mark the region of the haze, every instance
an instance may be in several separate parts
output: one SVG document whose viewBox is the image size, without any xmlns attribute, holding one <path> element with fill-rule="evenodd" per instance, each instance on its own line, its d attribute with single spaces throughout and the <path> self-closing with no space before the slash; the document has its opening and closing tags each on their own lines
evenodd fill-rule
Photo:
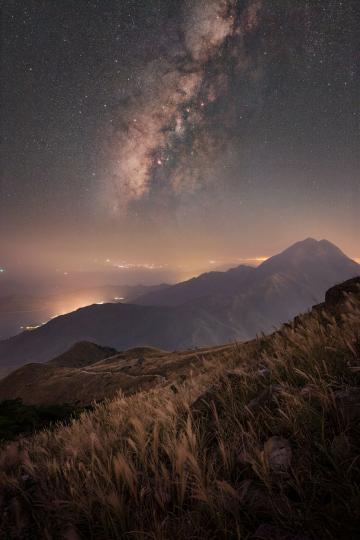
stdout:
<svg viewBox="0 0 360 540">
<path fill-rule="evenodd" d="M 0 213 L 0 291 L 49 291 L 94 284 L 174 282 L 214 268 L 223 268 L 275 254 L 303 237 L 328 238 L 352 258 L 360 258 L 358 232 L 360 224 L 359 135 L 359 2 L 267 2 L 252 0 L 240 9 L 238 2 L 225 2 L 227 9 L 219 15 L 217 2 L 122 1 L 74 3 L 30 2 L 5 2 L 2 21 L 2 125 Z"/>
</svg>

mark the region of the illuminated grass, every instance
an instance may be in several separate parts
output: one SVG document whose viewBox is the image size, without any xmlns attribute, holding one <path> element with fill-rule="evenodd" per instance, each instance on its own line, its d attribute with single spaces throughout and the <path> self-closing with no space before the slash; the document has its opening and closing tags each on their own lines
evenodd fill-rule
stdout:
<svg viewBox="0 0 360 540">
<path fill-rule="evenodd" d="M 207 361 L 202 372 L 174 389 L 160 388 L 128 397 L 120 396 L 84 414 L 70 425 L 39 433 L 35 437 L 9 445 L 0 456 L 0 512 L 8 538 L 92 538 L 97 539 L 250 538 L 259 525 L 268 524 L 290 533 L 302 533 L 309 538 L 355 539 L 360 517 L 360 416 L 359 412 L 360 372 L 360 299 L 354 295 L 343 308 L 341 318 L 316 311 L 297 320 L 296 326 L 287 326 L 272 336 L 234 347 L 232 354 L 220 360 Z M 272 470 L 263 452 L 264 444 L 271 436 L 281 436 L 290 442 L 292 453 L 291 467 L 279 473 Z"/>
</svg>

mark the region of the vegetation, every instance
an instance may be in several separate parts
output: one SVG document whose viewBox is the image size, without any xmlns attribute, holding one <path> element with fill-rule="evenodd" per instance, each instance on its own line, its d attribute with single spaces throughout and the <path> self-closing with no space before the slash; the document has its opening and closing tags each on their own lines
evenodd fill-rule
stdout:
<svg viewBox="0 0 360 540">
<path fill-rule="evenodd" d="M 0 442 L 7 441 L 15 438 L 20 435 L 28 435 L 38 430 L 43 429 L 51 424 L 68 421 L 85 409 L 78 408 L 68 405 L 25 405 L 21 399 L 13 399 L 0 402 Z"/>
<path fill-rule="evenodd" d="M 130 539 L 275 539 L 356 539 L 360 524 L 360 295 L 352 295 L 342 307 L 342 314 L 316 310 L 268 337 L 237 346 L 221 360 L 205 361 L 201 372 L 176 387 L 158 388 L 127 397 L 121 395 L 96 407 L 71 423 L 9 444 L 0 455 L 0 510 L 5 538 Z"/>
</svg>

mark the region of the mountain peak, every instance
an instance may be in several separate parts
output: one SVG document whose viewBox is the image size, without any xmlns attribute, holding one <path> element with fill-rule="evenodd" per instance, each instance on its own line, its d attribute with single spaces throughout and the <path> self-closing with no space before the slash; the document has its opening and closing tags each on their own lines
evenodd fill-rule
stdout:
<svg viewBox="0 0 360 540">
<path fill-rule="evenodd" d="M 266 261 L 262 265 L 266 265 L 267 262 L 277 258 L 278 257 L 299 255 L 298 256 L 316 255 L 320 256 L 327 255 L 334 255 L 341 256 L 345 258 L 350 260 L 336 245 L 325 239 L 319 240 L 310 237 L 300 241 L 296 242 L 286 249 L 277 255 L 271 257 Z"/>
<path fill-rule="evenodd" d="M 114 348 L 104 347 L 88 341 L 83 340 L 78 342 L 77 342 L 66 351 L 50 361 L 50 363 L 59 367 L 79 367 L 92 364 L 116 354 L 117 352 Z"/>
<path fill-rule="evenodd" d="M 322 246 L 323 247 L 330 248 L 334 250 L 334 249 L 339 252 L 343 253 L 337 246 L 328 240 L 327 239 L 323 239 L 319 241 L 318 240 L 318 244 Z"/>
<path fill-rule="evenodd" d="M 326 239 L 318 240 L 311 238 L 306 239 L 295 243 L 280 253 L 268 259 L 259 266 L 257 270 L 260 276 L 272 274 L 276 272 L 280 272 L 293 275 L 299 277 L 300 274 L 312 275 L 321 277 L 333 275 L 331 279 L 328 280 L 329 284 L 337 282 L 340 276 L 337 275 L 337 270 L 345 267 L 350 277 L 358 275 L 360 266 L 354 261 L 348 257 L 335 245 Z"/>
<path fill-rule="evenodd" d="M 289 251 L 295 249 L 301 248 L 314 249 L 318 249 L 322 247 L 330 248 L 334 248 L 340 252 L 339 248 L 329 241 L 325 239 L 319 240 L 316 239 L 311 237 L 306 238 L 306 239 L 296 242 L 288 247 L 285 251 Z"/>
<path fill-rule="evenodd" d="M 301 241 L 299 241 L 292 245 L 301 244 L 306 244 L 310 245 L 313 244 L 317 244 L 318 242 L 319 241 L 313 238 L 314 237 L 309 237 Z"/>
<path fill-rule="evenodd" d="M 333 243 L 326 239 L 324 239 L 318 240 L 312 237 L 309 237 L 297 242 L 288 247 L 286 251 L 296 247 L 305 247 L 312 248 L 310 247 L 316 248 L 314 247 L 330 248 L 339 252 L 341 252 L 341 250 Z"/>
</svg>

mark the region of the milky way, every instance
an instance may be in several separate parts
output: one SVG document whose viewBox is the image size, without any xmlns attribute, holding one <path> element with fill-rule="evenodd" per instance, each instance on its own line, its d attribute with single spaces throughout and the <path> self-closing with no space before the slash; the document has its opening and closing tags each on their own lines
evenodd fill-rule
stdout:
<svg viewBox="0 0 360 540">
<path fill-rule="evenodd" d="M 106 157 L 109 161 L 108 176 L 104 186 L 109 208 L 115 212 L 124 212 L 133 203 L 160 191 L 162 199 L 186 192 L 191 193 L 203 188 L 209 176 L 209 171 L 220 152 L 225 150 L 231 131 L 232 104 L 229 89 L 232 77 L 254 68 L 247 54 L 244 40 L 257 29 L 262 5 L 261 0 L 252 0 L 242 8 L 237 0 L 198 0 L 185 4 L 182 25 L 172 30 L 168 45 L 170 49 L 165 57 L 151 62 L 143 73 L 142 89 L 134 96 L 124 101 L 117 114 Z M 223 103 L 228 99 L 225 109 Z"/>
<path fill-rule="evenodd" d="M 6 269 L 0 279 L 16 270 L 29 274 L 29 265 L 38 271 L 96 267 L 96 261 L 125 261 L 133 265 L 152 264 L 207 268 L 207 261 L 259 257 L 277 252 L 307 236 L 329 239 L 353 257 L 359 257 L 360 149 L 360 4 L 359 0 L 105 0 L 78 0 L 71 2 L 48 0 L 2 0 L 2 16 L 0 190 L 0 267 Z"/>
</svg>

